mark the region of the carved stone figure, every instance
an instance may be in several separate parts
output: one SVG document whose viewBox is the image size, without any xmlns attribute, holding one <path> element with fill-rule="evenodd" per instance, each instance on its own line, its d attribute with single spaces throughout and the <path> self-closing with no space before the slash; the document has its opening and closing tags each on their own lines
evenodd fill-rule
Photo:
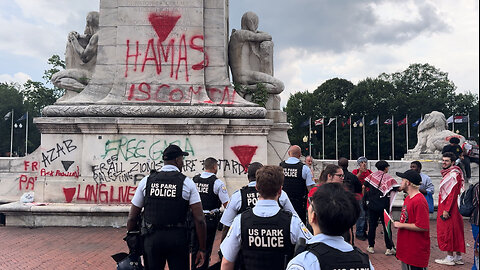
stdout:
<svg viewBox="0 0 480 270">
<path fill-rule="evenodd" d="M 233 29 L 230 39 L 229 46 L 229 64 L 231 68 L 234 83 L 240 84 L 244 86 L 248 89 L 256 89 L 259 83 L 263 84 L 269 94 L 274 95 L 281 93 L 284 89 L 284 83 L 273 77 L 273 45 L 272 38 L 268 33 L 262 32 L 257 30 L 259 20 L 257 15 L 252 12 L 247 12 L 242 16 L 241 23 L 241 30 L 237 30 Z M 240 93 L 245 96 L 246 93 Z M 275 97 L 279 102 L 279 98 Z"/>
<path fill-rule="evenodd" d="M 418 140 L 417 144 L 414 149 L 410 152 L 418 154 L 440 153 L 443 147 L 448 144 L 449 139 L 454 136 L 460 138 L 460 145 L 465 141 L 464 137 L 449 130 L 447 130 L 447 122 L 445 117 L 443 113 L 437 111 L 433 111 L 430 113 L 425 115 L 424 119 L 419 125 L 417 132 L 417 136 Z"/>
<path fill-rule="evenodd" d="M 60 99 L 67 99 L 82 91 L 89 82 L 95 69 L 98 43 L 99 17 L 99 13 L 94 11 L 93 12 L 89 12 L 86 18 L 86 27 L 83 36 L 74 31 L 69 33 L 68 38 L 65 55 L 66 69 L 55 73 L 52 77 L 52 83 L 58 87 L 66 90 L 65 95 Z"/>
</svg>

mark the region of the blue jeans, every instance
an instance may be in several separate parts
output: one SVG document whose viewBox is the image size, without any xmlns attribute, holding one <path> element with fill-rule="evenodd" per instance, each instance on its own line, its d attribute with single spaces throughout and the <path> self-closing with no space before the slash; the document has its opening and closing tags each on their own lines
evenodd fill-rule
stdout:
<svg viewBox="0 0 480 270">
<path fill-rule="evenodd" d="M 475 241 L 474 248 L 474 250 L 478 248 L 479 243 L 476 240 L 478 236 L 479 232 L 479 226 L 472 224 L 471 223 L 473 237 Z M 472 270 L 478 270 L 476 266 L 478 264 L 478 260 L 479 258 L 474 256 L 474 263 L 472 267 Z"/>
<path fill-rule="evenodd" d="M 360 200 L 359 202 L 361 211 L 360 214 L 360 215 L 356 223 L 356 236 L 366 236 L 365 228 L 366 222 L 366 215 L 362 205 L 362 201 Z"/>
</svg>

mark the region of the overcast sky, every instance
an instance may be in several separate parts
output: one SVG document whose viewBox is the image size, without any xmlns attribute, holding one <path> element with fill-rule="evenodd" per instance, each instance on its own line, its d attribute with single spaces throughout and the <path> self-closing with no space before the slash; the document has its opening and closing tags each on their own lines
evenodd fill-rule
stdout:
<svg viewBox="0 0 480 270">
<path fill-rule="evenodd" d="M 312 91 L 328 79 L 337 77 L 346 79 L 355 83 L 368 77 L 377 77 L 381 72 L 391 73 L 404 70 L 412 63 L 428 63 L 447 73 L 457 87 L 457 91 L 479 93 L 479 0 L 417 0 L 413 1 L 337 0 L 230 0 L 230 28 L 240 29 L 240 18 L 245 11 L 254 11 L 260 18 L 259 29 L 272 35 L 275 46 L 275 76 L 286 84 L 286 89 L 282 95 L 283 106 L 291 93 L 307 90 Z M 92 10 L 99 10 L 99 0 L 0 0 L 0 81 L 14 81 L 22 83 L 29 78 L 40 81 L 44 70 L 48 67 L 47 60 L 52 54 L 64 55 L 67 34 L 72 30 L 83 32 L 86 14 Z"/>
</svg>

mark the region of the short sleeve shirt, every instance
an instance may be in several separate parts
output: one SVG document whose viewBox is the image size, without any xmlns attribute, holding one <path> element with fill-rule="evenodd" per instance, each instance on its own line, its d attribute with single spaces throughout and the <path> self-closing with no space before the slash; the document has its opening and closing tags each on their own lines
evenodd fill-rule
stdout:
<svg viewBox="0 0 480 270">
<path fill-rule="evenodd" d="M 399 229 L 397 236 L 397 253 L 396 255 L 399 260 L 409 265 L 420 267 L 427 267 L 430 255 L 429 217 L 429 211 L 427 202 L 424 196 L 420 192 L 411 199 L 409 195 L 405 199 L 400 218 L 400 222 L 403 223 L 415 224 L 419 228 L 425 229 L 428 231 L 414 231 L 406 229 Z"/>
<path fill-rule="evenodd" d="M 201 202 L 200 196 L 196 186 L 192 179 L 186 177 L 183 184 L 182 191 L 182 198 L 188 201 L 190 205 Z M 141 208 L 144 206 L 145 193 L 146 189 L 146 183 L 149 176 L 145 176 L 139 183 L 134 196 L 131 201 L 134 206 Z M 179 169 L 172 165 L 164 165 L 159 171 L 179 171 Z"/>
</svg>

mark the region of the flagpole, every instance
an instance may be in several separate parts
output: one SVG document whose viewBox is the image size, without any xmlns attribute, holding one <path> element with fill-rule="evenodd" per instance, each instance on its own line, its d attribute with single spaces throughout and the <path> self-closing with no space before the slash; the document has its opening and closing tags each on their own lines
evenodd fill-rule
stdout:
<svg viewBox="0 0 480 270">
<path fill-rule="evenodd" d="M 379 128 L 379 115 L 377 115 L 377 155 L 379 161 L 380 159 L 380 143 Z"/>
<path fill-rule="evenodd" d="M 351 114 L 348 119 L 349 125 L 349 158 L 351 161 L 352 157 L 352 138 L 351 121 Z"/>
<path fill-rule="evenodd" d="M 394 124 L 395 124 L 394 120 L 394 116 L 392 114 L 392 160 L 395 160 L 394 155 Z"/>
<path fill-rule="evenodd" d="M 470 121 L 469 112 L 467 115 L 468 119 L 466 120 L 468 120 L 467 125 L 467 136 L 470 137 Z"/>
<path fill-rule="evenodd" d="M 322 158 L 324 161 L 325 157 L 325 152 L 324 145 L 325 147 L 324 140 L 324 130 L 325 122 L 325 118 L 323 118 L 322 129 Z"/>
<path fill-rule="evenodd" d="M 363 127 L 363 156 L 366 156 L 365 137 L 365 118 L 363 115 L 362 119 Z"/>
<path fill-rule="evenodd" d="M 336 160 L 338 160 L 338 140 L 337 127 L 338 129 L 337 120 L 337 115 L 335 118 L 335 124 L 336 122 L 335 126 L 336 130 L 335 128 L 335 140 L 336 156 Z"/>
<path fill-rule="evenodd" d="M 26 113 L 26 130 L 25 134 L 26 132 L 25 137 L 25 157 L 28 153 L 28 110 Z"/>
<path fill-rule="evenodd" d="M 405 122 L 406 128 L 406 152 L 408 152 L 409 147 L 408 132 L 408 114 L 406 114 L 406 124 Z"/>
<path fill-rule="evenodd" d="M 309 119 L 309 154 L 311 157 L 311 116 Z"/>
<path fill-rule="evenodd" d="M 453 115 L 452 120 L 452 132 L 456 133 L 455 132 L 454 126 L 455 120 L 455 115 Z"/>
<path fill-rule="evenodd" d="M 14 129 L 13 123 L 14 115 L 14 111 L 12 108 L 11 115 L 11 132 L 10 149 L 10 157 L 12 157 L 13 145 L 13 127 Z"/>
</svg>

